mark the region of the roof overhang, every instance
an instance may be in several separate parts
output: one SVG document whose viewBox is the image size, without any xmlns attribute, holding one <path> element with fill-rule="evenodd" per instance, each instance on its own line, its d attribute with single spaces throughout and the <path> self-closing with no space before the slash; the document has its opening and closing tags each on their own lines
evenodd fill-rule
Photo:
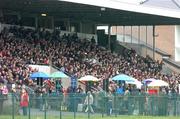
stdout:
<svg viewBox="0 0 180 119">
<path fill-rule="evenodd" d="M 27 17 L 31 15 L 29 14 L 32 14 L 36 16 L 43 14 L 41 13 L 46 13 L 48 17 L 49 16 L 53 16 L 55 20 L 68 20 L 72 23 L 74 22 L 78 23 L 80 22 L 97 24 L 124 25 L 176 25 L 180 25 L 180 10 L 178 9 L 172 9 L 149 6 L 145 4 L 132 4 L 125 2 L 119 2 L 119 0 L 0 0 L 0 9 L 5 10 L 15 11 L 19 12 L 22 16 L 23 17 Z"/>
<path fill-rule="evenodd" d="M 104 7 L 114 9 L 127 11 L 141 13 L 155 15 L 169 17 L 176 18 L 180 18 L 180 8 L 179 10 L 175 9 L 156 7 L 145 5 L 138 4 L 134 4 L 129 2 L 122 2 L 122 0 L 121 1 L 115 0 L 94 0 L 96 1 L 92 0 L 58 0 L 60 1 L 64 1 L 68 2 L 77 3 L 83 4 L 96 6 L 100 7 Z M 123 0 L 125 1 L 127 0 Z"/>
</svg>

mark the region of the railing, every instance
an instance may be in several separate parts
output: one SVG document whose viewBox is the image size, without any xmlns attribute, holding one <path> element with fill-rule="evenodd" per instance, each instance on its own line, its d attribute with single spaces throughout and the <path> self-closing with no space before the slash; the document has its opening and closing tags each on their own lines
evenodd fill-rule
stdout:
<svg viewBox="0 0 180 119">
<path fill-rule="evenodd" d="M 138 39 L 134 37 L 129 36 L 131 35 L 125 35 L 123 38 L 123 35 L 118 34 L 117 36 L 117 40 L 122 43 L 126 43 L 126 45 L 129 44 L 128 46 L 129 48 L 132 44 L 133 46 L 136 45 L 139 47 L 143 47 L 147 48 L 152 51 L 153 50 L 153 46 L 151 44 L 147 44 L 143 41 L 141 40 L 140 39 L 138 43 Z M 155 48 L 155 52 L 163 56 L 165 56 L 170 57 L 171 55 L 163 51 L 158 48 Z"/>
<path fill-rule="evenodd" d="M 142 95 L 144 94 L 124 96 L 115 94 L 109 95 L 104 94 L 106 93 L 101 92 L 99 93 L 93 94 L 93 103 L 91 104 L 92 100 L 90 95 L 82 94 L 72 94 L 62 95 L 64 94 L 56 95 L 57 94 L 46 95 L 42 94 L 38 95 L 30 95 L 29 106 L 24 108 L 19 106 L 20 102 L 19 96 L 12 94 L 7 97 L 3 97 L 1 94 L 0 103 L 0 119 L 73 119 L 80 118 L 87 119 L 98 117 L 103 117 L 111 115 L 116 117 L 120 115 L 130 115 L 153 116 L 180 116 L 180 96 L 174 95 L 175 96 L 165 95 Z M 24 109 L 24 114 L 22 113 Z"/>
</svg>

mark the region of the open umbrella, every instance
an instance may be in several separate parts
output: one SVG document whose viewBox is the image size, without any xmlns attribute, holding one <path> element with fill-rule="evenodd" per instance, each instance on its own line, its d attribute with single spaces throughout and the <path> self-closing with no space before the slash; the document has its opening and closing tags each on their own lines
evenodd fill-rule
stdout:
<svg viewBox="0 0 180 119">
<path fill-rule="evenodd" d="M 32 73 L 30 76 L 31 79 L 37 78 L 41 78 L 46 79 L 51 77 L 47 74 L 42 72 L 34 72 L 36 73 Z"/>
<path fill-rule="evenodd" d="M 157 86 L 158 87 L 164 86 L 168 86 L 170 85 L 166 82 L 162 80 L 155 80 L 148 84 L 149 87 Z"/>
<path fill-rule="evenodd" d="M 51 78 L 68 78 L 70 77 L 65 74 L 65 73 L 58 71 L 59 72 L 55 72 L 50 75 Z"/>
<path fill-rule="evenodd" d="M 115 76 L 112 78 L 112 80 L 117 81 L 123 81 L 134 82 L 134 78 L 124 74 L 120 74 Z"/>
<path fill-rule="evenodd" d="M 141 89 L 142 83 L 136 79 L 132 78 L 134 79 L 134 82 L 130 81 L 125 81 L 126 84 L 132 84 L 137 85 L 135 86 L 139 89 Z"/>
<path fill-rule="evenodd" d="M 82 76 L 79 80 L 78 78 L 78 81 L 99 81 L 101 80 L 91 75 L 87 75 L 83 77 Z"/>
<path fill-rule="evenodd" d="M 47 79 L 51 77 L 47 74 L 42 72 L 34 72 L 36 73 L 32 73 L 30 76 L 31 79 L 37 79 L 37 85 L 38 85 L 42 86 L 43 84 L 43 80 L 46 79 Z"/>
<path fill-rule="evenodd" d="M 148 79 L 143 80 L 143 84 L 148 84 L 157 79 L 151 78 L 150 78 Z"/>
</svg>

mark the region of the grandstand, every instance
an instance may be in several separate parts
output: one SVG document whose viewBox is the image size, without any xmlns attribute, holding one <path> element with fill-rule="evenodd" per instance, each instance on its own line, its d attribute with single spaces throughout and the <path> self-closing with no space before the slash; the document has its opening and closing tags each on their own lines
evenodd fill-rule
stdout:
<svg viewBox="0 0 180 119">
<path fill-rule="evenodd" d="M 0 0 L 0 118 L 5 118 L 10 119 L 21 118 L 58 118 L 62 119 L 71 118 L 92 118 L 109 116 L 114 115 L 117 117 L 120 115 L 161 116 L 180 116 L 180 102 L 179 98 L 180 90 L 180 67 L 179 63 L 180 59 L 179 40 L 180 9 L 178 0 L 169 0 L 157 2 L 153 0 L 134 0 L 130 2 L 123 0 L 96 0 L 97 2 L 90 0 L 26 0 Z M 108 26 L 107 33 L 103 30 L 98 30 L 96 26 Z M 62 74 L 67 77 L 53 77 L 52 74 L 57 72 Z M 41 73 L 41 76 L 31 77 L 36 73 Z M 83 77 L 91 75 L 89 79 Z M 162 83 L 155 83 L 160 81 Z M 166 45 L 167 47 L 161 45 Z"/>
</svg>

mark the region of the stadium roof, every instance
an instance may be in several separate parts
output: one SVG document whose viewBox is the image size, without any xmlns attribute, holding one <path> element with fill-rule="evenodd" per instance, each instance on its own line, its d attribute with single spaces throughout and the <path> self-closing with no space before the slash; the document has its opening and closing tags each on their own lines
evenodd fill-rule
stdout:
<svg viewBox="0 0 180 119">
<path fill-rule="evenodd" d="M 92 0 L 58 0 L 61 1 L 66 1 L 76 3 L 86 4 L 91 5 L 97 6 L 110 8 L 115 9 L 128 11 L 142 13 L 150 14 L 155 15 L 165 16 L 167 17 L 180 18 L 180 4 L 179 0 L 94 0 L 96 1 Z"/>
<path fill-rule="evenodd" d="M 180 24 L 180 15 L 179 0 L 0 0 L 0 9 L 18 11 L 24 14 L 24 12 L 28 13 L 37 14 L 46 13 L 50 16 L 54 16 L 55 18 L 62 19 L 67 18 L 73 21 L 87 21 L 92 22 L 98 24 L 124 25 L 151 25 L 156 24 L 154 25 L 175 24 Z"/>
</svg>

